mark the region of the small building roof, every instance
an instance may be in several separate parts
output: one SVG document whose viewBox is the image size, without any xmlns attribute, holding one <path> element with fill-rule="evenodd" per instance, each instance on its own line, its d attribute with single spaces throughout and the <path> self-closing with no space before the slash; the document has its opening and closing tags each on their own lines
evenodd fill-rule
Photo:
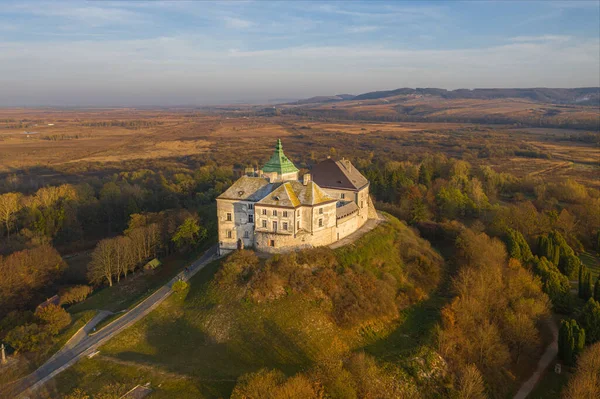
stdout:
<svg viewBox="0 0 600 399">
<path fill-rule="evenodd" d="M 266 197 L 259 201 L 257 205 L 267 205 L 285 207 L 312 206 L 334 201 L 337 201 L 325 193 L 318 185 L 311 181 L 305 185 L 297 181 L 288 181 L 279 184 L 277 188 L 270 193 Z"/>
<path fill-rule="evenodd" d="M 257 177 L 243 176 L 235 182 L 223 193 L 216 198 L 219 199 L 225 199 L 238 200 L 253 201 L 255 202 L 260 200 L 270 193 L 274 189 L 275 185 L 268 182 L 268 180 L 262 177 Z"/>
<path fill-rule="evenodd" d="M 298 170 L 292 162 L 284 153 L 282 147 L 281 140 L 278 138 L 276 146 L 275 151 L 271 157 L 267 162 L 261 170 L 265 173 L 270 173 L 275 172 L 281 175 L 282 174 L 298 172 Z"/>
<path fill-rule="evenodd" d="M 349 160 L 341 159 L 343 160 L 336 161 L 332 159 L 326 159 L 313 167 L 311 171 L 312 179 L 320 186 L 328 188 L 352 190 L 358 190 L 369 184 L 368 180 L 353 166 Z"/>
<path fill-rule="evenodd" d="M 36 310 L 42 309 L 52 304 L 58 306 L 60 305 L 60 297 L 57 295 L 55 295 L 43 302 L 37 306 Z"/>
</svg>

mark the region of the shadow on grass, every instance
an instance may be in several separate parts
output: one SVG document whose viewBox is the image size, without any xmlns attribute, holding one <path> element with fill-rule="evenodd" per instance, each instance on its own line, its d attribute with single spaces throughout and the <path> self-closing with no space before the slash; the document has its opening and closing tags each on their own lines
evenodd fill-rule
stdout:
<svg viewBox="0 0 600 399">
<path fill-rule="evenodd" d="M 361 349 L 381 360 L 392 361 L 399 360 L 413 355 L 422 345 L 434 345 L 434 327 L 440 320 L 440 312 L 442 307 L 448 302 L 448 298 L 440 296 L 434 295 L 431 298 L 403 311 L 400 323 L 389 335 Z"/>
</svg>

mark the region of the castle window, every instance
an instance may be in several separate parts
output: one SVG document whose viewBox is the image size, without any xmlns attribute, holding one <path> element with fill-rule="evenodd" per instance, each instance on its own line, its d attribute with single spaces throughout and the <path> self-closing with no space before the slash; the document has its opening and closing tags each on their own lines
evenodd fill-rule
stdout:
<svg viewBox="0 0 600 399">
<path fill-rule="evenodd" d="M 272 223 L 273 231 L 275 231 L 276 232 L 278 228 L 278 224 L 277 221 L 273 221 Z"/>
<path fill-rule="evenodd" d="M 319 214 L 323 214 L 323 208 L 319 208 Z"/>
<path fill-rule="evenodd" d="M 300 214 L 300 210 L 297 211 L 297 215 L 299 218 Z"/>
<path fill-rule="evenodd" d="M 232 215 L 231 213 L 227 213 L 227 221 L 231 221 L 232 219 Z"/>
<path fill-rule="evenodd" d="M 298 221 L 297 224 L 297 229 L 300 229 L 300 221 Z"/>
<path fill-rule="evenodd" d="M 283 222 L 283 230 L 287 231 L 288 229 L 288 224 L 287 222 Z"/>
<path fill-rule="evenodd" d="M 277 216 L 277 210 L 273 210 L 273 216 Z"/>
<path fill-rule="evenodd" d="M 262 215 L 267 215 L 267 210 L 266 209 L 262 209 Z"/>
<path fill-rule="evenodd" d="M 361 201 L 361 208 L 365 207 L 364 206 L 364 201 Z"/>
<path fill-rule="evenodd" d="M 248 209 L 251 210 L 253 209 L 253 204 L 248 204 Z"/>
<path fill-rule="evenodd" d="M 319 227 L 323 227 L 323 220 L 321 217 L 318 221 L 318 225 Z"/>
<path fill-rule="evenodd" d="M 233 231 L 229 230 L 227 232 L 227 238 L 232 238 L 232 232 Z"/>
<path fill-rule="evenodd" d="M 270 240 L 269 242 L 269 246 L 273 247 L 275 246 L 275 242 L 274 240 Z"/>
<path fill-rule="evenodd" d="M 287 211 L 283 211 L 283 217 L 288 217 L 288 212 Z"/>
<path fill-rule="evenodd" d="M 244 238 L 249 238 L 249 233 L 250 232 L 246 231 L 244 233 Z"/>
<path fill-rule="evenodd" d="M 262 220 L 262 226 L 263 228 L 267 228 L 267 220 Z"/>
<path fill-rule="evenodd" d="M 250 214 L 249 216 L 248 214 L 248 221 L 249 223 L 253 223 L 254 222 L 253 217 L 254 216 Z"/>
<path fill-rule="evenodd" d="M 341 199 L 345 199 L 345 193 L 341 193 Z"/>
</svg>

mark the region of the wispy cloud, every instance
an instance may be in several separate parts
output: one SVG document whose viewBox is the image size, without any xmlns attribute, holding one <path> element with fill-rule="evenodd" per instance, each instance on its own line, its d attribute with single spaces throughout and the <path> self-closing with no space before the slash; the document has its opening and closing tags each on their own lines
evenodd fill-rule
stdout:
<svg viewBox="0 0 600 399">
<path fill-rule="evenodd" d="M 380 29 L 380 27 L 371 25 L 365 25 L 361 26 L 356 26 L 348 27 L 345 32 L 352 33 L 363 33 L 372 32 L 376 31 Z"/>
<path fill-rule="evenodd" d="M 251 21 L 239 18 L 226 16 L 227 17 L 224 17 L 225 24 L 228 28 L 239 29 L 245 29 L 251 27 L 256 24 Z"/>
<path fill-rule="evenodd" d="M 572 38 L 571 36 L 563 35 L 541 35 L 537 36 L 518 36 L 510 38 L 510 41 L 517 42 L 565 42 L 571 40 Z"/>
</svg>

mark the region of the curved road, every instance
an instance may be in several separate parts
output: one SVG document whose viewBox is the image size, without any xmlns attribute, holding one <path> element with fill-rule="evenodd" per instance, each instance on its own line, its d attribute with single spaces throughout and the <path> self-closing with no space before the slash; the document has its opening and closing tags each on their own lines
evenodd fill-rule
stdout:
<svg viewBox="0 0 600 399">
<path fill-rule="evenodd" d="M 80 359 L 96 351 L 98 347 L 149 313 L 161 303 L 172 293 L 171 288 L 172 284 L 181 279 L 186 281 L 211 261 L 216 258 L 217 246 L 213 246 L 207 251 L 189 267 L 187 272 L 181 272 L 167 283 L 135 307 L 113 322 L 91 336 L 87 335 L 70 348 L 64 348 L 33 373 L 19 380 L 2 390 L 0 397 L 13 398 L 25 398 L 53 377 L 74 364 Z"/>
</svg>

